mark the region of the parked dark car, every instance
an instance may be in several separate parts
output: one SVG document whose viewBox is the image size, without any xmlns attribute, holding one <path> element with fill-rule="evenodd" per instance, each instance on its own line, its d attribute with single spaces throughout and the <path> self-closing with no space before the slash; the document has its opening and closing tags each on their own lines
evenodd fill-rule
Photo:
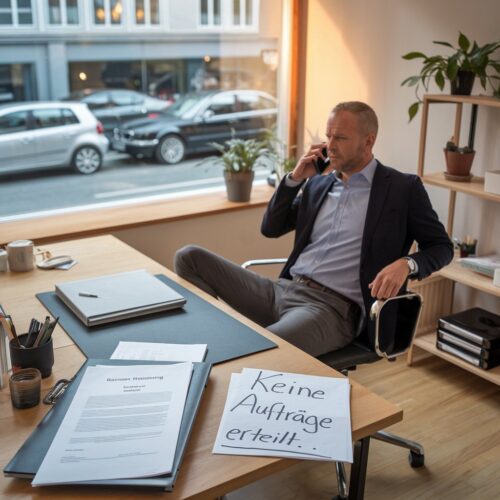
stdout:
<svg viewBox="0 0 500 500">
<path fill-rule="evenodd" d="M 115 129 L 112 139 L 113 149 L 139 157 L 151 157 L 162 163 L 175 164 L 181 161 L 187 153 L 211 151 L 210 142 L 223 142 L 233 136 L 243 138 L 259 138 L 276 123 L 277 111 L 277 103 L 275 98 L 264 92 L 252 90 L 228 90 L 226 91 L 208 91 L 186 94 L 161 113 L 142 120 L 135 120 Z"/>
<path fill-rule="evenodd" d="M 100 120 L 104 127 L 104 133 L 109 139 L 113 133 L 114 128 L 118 127 L 127 121 L 134 119 L 146 117 L 150 112 L 157 112 L 166 109 L 170 104 L 164 100 L 155 98 L 132 90 L 118 89 L 91 89 L 71 93 L 64 101 L 80 101 L 86 103 L 96 118 Z"/>
</svg>

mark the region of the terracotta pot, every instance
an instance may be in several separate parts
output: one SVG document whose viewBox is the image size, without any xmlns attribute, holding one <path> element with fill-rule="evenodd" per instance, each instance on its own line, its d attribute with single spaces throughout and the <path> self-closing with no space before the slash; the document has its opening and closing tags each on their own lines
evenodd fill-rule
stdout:
<svg viewBox="0 0 500 500">
<path fill-rule="evenodd" d="M 248 202 L 250 199 L 251 190 L 254 177 L 254 171 L 246 172 L 232 172 L 224 171 L 224 175 L 227 191 L 228 200 L 236 202 Z"/>
<path fill-rule="evenodd" d="M 460 70 L 457 75 L 455 79 L 450 82 L 452 95 L 469 95 L 471 94 L 475 78 L 475 73 L 468 71 L 464 71 Z"/>
<path fill-rule="evenodd" d="M 475 153 L 475 151 L 468 153 L 461 153 L 444 149 L 445 156 L 446 160 L 447 169 L 447 173 L 454 176 L 469 177 L 471 168 Z"/>
</svg>

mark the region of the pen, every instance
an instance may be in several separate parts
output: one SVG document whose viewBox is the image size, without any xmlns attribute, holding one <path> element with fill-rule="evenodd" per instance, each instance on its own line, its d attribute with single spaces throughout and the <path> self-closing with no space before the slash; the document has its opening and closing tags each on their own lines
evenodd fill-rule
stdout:
<svg viewBox="0 0 500 500">
<path fill-rule="evenodd" d="M 50 321 L 50 317 L 46 315 L 46 318 L 42 326 L 39 331 L 37 336 L 34 342 L 32 347 L 37 347 L 39 346 L 44 335 L 49 325 Z"/>
<path fill-rule="evenodd" d="M 97 298 L 98 298 L 98 295 L 89 293 L 81 292 L 79 292 L 78 295 L 82 297 Z"/>
</svg>

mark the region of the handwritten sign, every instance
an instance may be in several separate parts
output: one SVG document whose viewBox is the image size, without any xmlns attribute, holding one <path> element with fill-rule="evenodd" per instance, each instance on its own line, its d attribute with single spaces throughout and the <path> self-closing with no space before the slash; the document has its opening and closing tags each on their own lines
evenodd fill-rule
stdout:
<svg viewBox="0 0 500 500">
<path fill-rule="evenodd" d="M 349 399 L 350 387 L 347 379 L 323 377 L 245 368 L 241 374 L 232 374 L 225 406 L 213 452 L 220 454 L 270 456 L 352 462 L 352 442 Z"/>
</svg>

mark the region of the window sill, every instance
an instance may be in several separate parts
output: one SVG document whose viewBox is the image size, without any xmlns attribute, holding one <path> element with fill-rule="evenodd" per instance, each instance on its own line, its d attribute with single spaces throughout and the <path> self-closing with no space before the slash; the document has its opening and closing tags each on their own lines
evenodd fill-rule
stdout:
<svg viewBox="0 0 500 500">
<path fill-rule="evenodd" d="M 38 244 L 50 241 L 56 241 L 91 235 L 108 233 L 120 229 L 126 229 L 144 225 L 192 218 L 265 206 L 274 192 L 273 188 L 267 185 L 254 185 L 250 202 L 239 203 L 227 201 L 225 189 L 218 192 L 161 201 L 147 202 L 140 205 L 133 204 L 110 208 L 90 210 L 65 214 L 0 223 L 0 245 L 19 239 L 31 239 Z"/>
</svg>

